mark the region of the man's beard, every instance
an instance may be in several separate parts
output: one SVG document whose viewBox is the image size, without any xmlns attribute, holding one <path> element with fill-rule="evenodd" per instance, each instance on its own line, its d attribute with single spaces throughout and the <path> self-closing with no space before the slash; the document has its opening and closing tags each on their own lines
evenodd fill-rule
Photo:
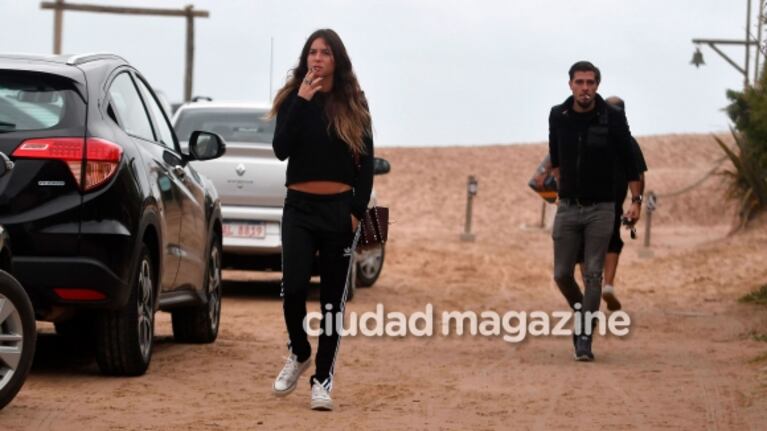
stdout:
<svg viewBox="0 0 767 431">
<path fill-rule="evenodd" d="M 580 107 L 584 109 L 587 109 L 592 107 L 594 102 L 594 98 L 589 97 L 585 102 L 580 99 L 576 99 L 576 102 L 579 106 Z"/>
</svg>

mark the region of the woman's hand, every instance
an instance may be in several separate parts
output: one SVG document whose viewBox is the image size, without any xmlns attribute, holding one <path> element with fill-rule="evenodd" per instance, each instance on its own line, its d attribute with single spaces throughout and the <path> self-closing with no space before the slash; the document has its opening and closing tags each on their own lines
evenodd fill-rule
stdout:
<svg viewBox="0 0 767 431">
<path fill-rule="evenodd" d="M 305 77 L 301 83 L 298 90 L 298 96 L 308 101 L 310 101 L 316 93 L 322 89 L 321 80 L 322 82 L 323 77 L 314 78 L 314 73 L 311 69 Z"/>
<path fill-rule="evenodd" d="M 359 224 L 359 220 L 352 214 L 351 216 L 352 230 L 354 232 L 356 232 L 358 224 Z"/>
</svg>

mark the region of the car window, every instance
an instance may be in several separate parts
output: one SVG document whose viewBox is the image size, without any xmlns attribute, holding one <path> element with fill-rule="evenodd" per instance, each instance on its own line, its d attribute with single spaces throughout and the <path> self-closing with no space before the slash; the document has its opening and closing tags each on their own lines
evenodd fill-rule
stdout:
<svg viewBox="0 0 767 431">
<path fill-rule="evenodd" d="M 65 117 L 66 111 L 74 106 L 83 106 L 77 100 L 77 95 L 74 89 L 63 79 L 41 74 L 23 73 L 0 73 L 0 132 L 49 129 L 58 126 Z"/>
<path fill-rule="evenodd" d="M 142 79 L 138 78 L 136 82 L 149 110 L 150 111 L 157 129 L 161 143 L 168 148 L 174 149 L 175 145 L 173 137 L 173 133 L 171 127 L 165 117 L 161 106 L 157 102 Z"/>
<path fill-rule="evenodd" d="M 112 102 L 111 105 L 119 118 L 121 127 L 129 134 L 148 140 L 154 141 L 154 136 L 147 113 L 135 87 L 132 80 L 127 72 L 123 72 L 114 79 L 109 90 L 109 94 Z"/>
<path fill-rule="evenodd" d="M 267 111 L 263 109 L 211 108 L 200 108 L 181 111 L 176 121 L 175 126 L 178 138 L 183 141 L 188 141 L 192 131 L 201 130 L 217 133 L 227 142 L 254 143 L 271 143 L 274 135 L 275 121 L 266 119 Z"/>
</svg>

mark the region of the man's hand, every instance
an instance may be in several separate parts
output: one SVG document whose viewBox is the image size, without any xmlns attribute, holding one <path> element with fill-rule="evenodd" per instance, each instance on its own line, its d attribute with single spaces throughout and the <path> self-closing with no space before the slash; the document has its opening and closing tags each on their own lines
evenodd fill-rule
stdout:
<svg viewBox="0 0 767 431">
<path fill-rule="evenodd" d="M 641 209 L 641 203 L 637 202 L 632 202 L 629 208 L 624 217 L 629 221 L 631 225 L 635 224 L 639 221 L 640 217 Z"/>
</svg>

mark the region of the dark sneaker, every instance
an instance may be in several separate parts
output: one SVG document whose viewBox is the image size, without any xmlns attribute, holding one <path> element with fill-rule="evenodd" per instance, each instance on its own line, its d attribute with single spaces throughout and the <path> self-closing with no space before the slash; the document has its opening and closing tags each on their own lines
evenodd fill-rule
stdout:
<svg viewBox="0 0 767 431">
<path fill-rule="evenodd" d="M 592 352 L 592 337 L 583 335 L 576 337 L 575 344 L 575 361 L 590 361 L 594 360 L 594 356 Z"/>
<path fill-rule="evenodd" d="M 602 297 L 605 301 L 607 305 L 608 311 L 616 311 L 621 309 L 621 304 L 615 295 L 614 286 L 607 285 L 603 287 L 602 293 Z"/>
</svg>

